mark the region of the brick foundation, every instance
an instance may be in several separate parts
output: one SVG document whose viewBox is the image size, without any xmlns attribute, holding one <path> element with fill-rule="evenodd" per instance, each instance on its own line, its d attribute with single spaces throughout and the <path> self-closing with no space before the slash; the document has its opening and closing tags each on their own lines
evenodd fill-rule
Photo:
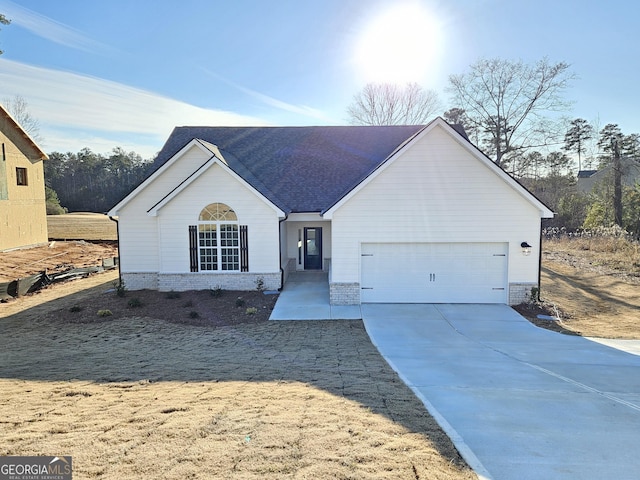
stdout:
<svg viewBox="0 0 640 480">
<path fill-rule="evenodd" d="M 158 290 L 158 273 L 122 273 L 121 276 L 127 290 L 141 290 L 143 289 Z"/>
<path fill-rule="evenodd" d="M 360 305 L 360 283 L 330 283 L 330 305 Z"/>
<path fill-rule="evenodd" d="M 123 273 L 122 275 L 126 288 L 130 290 L 150 289 L 152 290 L 169 291 L 204 290 L 218 288 L 234 291 L 245 291 L 256 290 L 258 286 L 258 279 L 262 279 L 262 289 L 267 290 L 276 290 L 280 288 L 281 276 L 280 272 L 274 273 L 198 273 L 170 274 L 148 273 Z"/>
<path fill-rule="evenodd" d="M 531 294 L 532 288 L 538 288 L 538 283 L 509 283 L 509 305 L 517 305 L 531 300 Z"/>
</svg>

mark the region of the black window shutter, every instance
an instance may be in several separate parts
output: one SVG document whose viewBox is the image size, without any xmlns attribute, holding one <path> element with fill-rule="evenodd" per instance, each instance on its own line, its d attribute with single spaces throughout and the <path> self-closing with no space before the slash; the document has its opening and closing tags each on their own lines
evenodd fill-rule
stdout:
<svg viewBox="0 0 640 480">
<path fill-rule="evenodd" d="M 198 272 L 198 227 L 192 224 L 189 228 L 189 242 L 190 264 L 190 272 Z"/>
<path fill-rule="evenodd" d="M 240 246 L 241 268 L 241 272 L 248 272 L 249 270 L 248 242 L 248 226 L 244 225 L 240 225 Z"/>
</svg>

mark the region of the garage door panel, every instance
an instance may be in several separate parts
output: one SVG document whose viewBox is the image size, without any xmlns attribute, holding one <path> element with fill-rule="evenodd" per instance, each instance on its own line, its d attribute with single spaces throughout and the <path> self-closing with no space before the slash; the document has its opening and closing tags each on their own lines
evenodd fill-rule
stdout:
<svg viewBox="0 0 640 480">
<path fill-rule="evenodd" d="M 361 300 L 365 303 L 506 303 L 507 267 L 507 243 L 436 243 L 410 244 L 372 243 L 362 245 L 361 280 Z"/>
</svg>

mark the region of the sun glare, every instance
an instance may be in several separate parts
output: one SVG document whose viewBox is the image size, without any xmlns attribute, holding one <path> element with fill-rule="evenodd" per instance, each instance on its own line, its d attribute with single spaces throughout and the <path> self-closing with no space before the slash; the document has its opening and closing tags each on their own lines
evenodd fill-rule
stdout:
<svg viewBox="0 0 640 480">
<path fill-rule="evenodd" d="M 437 20 L 427 11 L 415 3 L 398 7 L 384 12 L 373 20 L 362 34 L 357 46 L 356 61 L 359 73 L 368 82 L 396 83 L 419 82 L 425 77 L 439 52 L 440 34 Z"/>
</svg>

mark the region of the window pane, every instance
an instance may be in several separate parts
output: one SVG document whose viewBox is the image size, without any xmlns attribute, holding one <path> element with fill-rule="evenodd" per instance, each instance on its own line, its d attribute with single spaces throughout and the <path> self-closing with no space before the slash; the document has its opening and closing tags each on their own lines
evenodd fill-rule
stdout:
<svg viewBox="0 0 640 480">
<path fill-rule="evenodd" d="M 199 236 L 200 270 L 218 270 L 217 247 L 216 224 L 204 224 L 199 226 Z"/>
<path fill-rule="evenodd" d="M 20 167 L 16 167 L 16 175 L 17 185 L 21 185 L 25 186 L 28 185 L 27 178 L 27 169 L 25 168 Z"/>
<path fill-rule="evenodd" d="M 214 224 L 204 224 L 199 226 L 199 242 L 201 247 L 206 247 L 217 246 L 216 225 Z"/>
<path fill-rule="evenodd" d="M 200 270 L 218 270 L 217 253 L 217 248 L 200 248 Z"/>
<path fill-rule="evenodd" d="M 221 248 L 221 264 L 222 270 L 239 270 L 239 249 L 235 248 Z"/>
<path fill-rule="evenodd" d="M 237 225 L 224 224 L 220 226 L 220 243 L 222 247 L 229 246 L 239 246 L 239 233 Z"/>
<path fill-rule="evenodd" d="M 233 210 L 228 205 L 220 203 L 215 203 L 207 206 L 201 211 L 199 218 L 200 221 L 237 221 L 237 216 Z"/>
</svg>

